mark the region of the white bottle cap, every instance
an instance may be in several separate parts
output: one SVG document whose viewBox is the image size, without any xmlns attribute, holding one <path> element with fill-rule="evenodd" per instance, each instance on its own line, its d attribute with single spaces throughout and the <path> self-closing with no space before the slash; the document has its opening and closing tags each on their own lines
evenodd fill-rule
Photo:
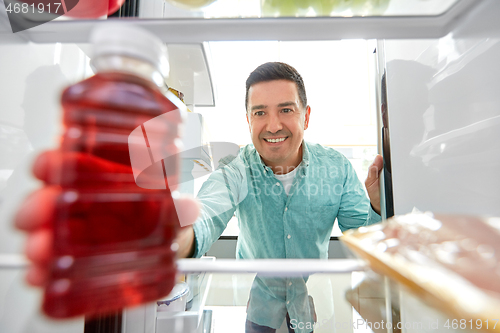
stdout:
<svg viewBox="0 0 500 333">
<path fill-rule="evenodd" d="M 100 23 L 97 27 L 93 29 L 90 35 L 90 41 L 93 45 L 92 58 L 96 58 L 105 55 L 123 55 L 143 60 L 148 62 L 154 66 L 164 77 L 168 77 L 169 67 L 167 51 L 165 44 L 156 36 L 152 33 L 139 26 L 124 22 L 107 22 L 105 23 Z"/>
</svg>

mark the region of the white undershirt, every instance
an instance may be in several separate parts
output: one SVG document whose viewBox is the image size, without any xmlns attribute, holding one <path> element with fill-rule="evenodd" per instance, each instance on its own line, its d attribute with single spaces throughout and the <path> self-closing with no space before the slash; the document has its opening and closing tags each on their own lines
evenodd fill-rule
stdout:
<svg viewBox="0 0 500 333">
<path fill-rule="evenodd" d="M 287 195 L 289 194 L 292 184 L 293 186 L 293 181 L 298 168 L 296 168 L 290 172 L 286 174 L 280 174 L 282 175 L 275 174 L 275 177 L 279 180 L 280 180 L 283 185 L 284 188 Z"/>
</svg>

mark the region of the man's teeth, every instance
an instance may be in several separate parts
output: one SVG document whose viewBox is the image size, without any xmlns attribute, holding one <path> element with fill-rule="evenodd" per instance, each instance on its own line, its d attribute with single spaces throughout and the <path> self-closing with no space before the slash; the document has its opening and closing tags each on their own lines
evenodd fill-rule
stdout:
<svg viewBox="0 0 500 333">
<path fill-rule="evenodd" d="M 278 139 L 264 139 L 268 142 L 275 143 L 284 141 L 286 138 L 282 138 Z"/>
</svg>

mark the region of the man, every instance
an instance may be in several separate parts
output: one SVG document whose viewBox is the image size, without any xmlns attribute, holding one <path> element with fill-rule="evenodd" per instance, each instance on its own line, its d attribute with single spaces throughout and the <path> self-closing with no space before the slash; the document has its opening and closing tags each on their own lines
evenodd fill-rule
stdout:
<svg viewBox="0 0 500 333">
<path fill-rule="evenodd" d="M 304 83 L 299 73 L 292 67 L 283 63 L 265 63 L 251 73 L 246 83 L 246 115 L 253 144 L 244 147 L 233 161 L 211 175 L 199 191 L 198 198 L 201 205 L 201 213 L 193 227 L 184 229 L 182 255 L 198 257 L 204 254 L 219 237 L 234 214 L 238 217 L 240 232 L 238 239 L 236 257 L 242 259 L 287 258 L 328 258 L 329 237 L 336 217 L 342 231 L 380 221 L 380 205 L 378 175 L 382 167 L 381 156 L 377 157 L 370 169 L 365 185 L 371 200 L 371 205 L 349 161 L 335 150 L 303 141 L 304 131 L 308 128 L 311 110 L 307 103 Z M 252 288 L 247 315 L 247 332 L 267 332 L 279 328 L 285 316 L 299 322 L 311 322 L 305 279 L 273 279 L 257 277 Z"/>
<path fill-rule="evenodd" d="M 193 228 L 188 227 L 184 231 L 180 254 L 185 257 L 202 256 L 218 238 L 235 212 L 238 217 L 241 231 L 237 250 L 239 258 L 327 258 L 328 240 L 336 217 L 341 231 L 380 221 L 380 204 L 378 176 L 382 168 L 382 159 L 379 155 L 370 167 L 365 185 L 371 201 L 368 201 L 353 169 L 348 160 L 335 150 L 303 142 L 304 131 L 308 128 L 311 109 L 307 104 L 304 83 L 299 73 L 292 67 L 283 63 L 265 63 L 251 73 L 246 83 L 246 115 L 253 144 L 243 148 L 236 159 L 223 168 L 225 176 L 222 171 L 214 172 L 201 188 L 198 197 L 202 207 L 201 214 Z M 293 254 L 286 253 L 285 238 L 290 242 L 299 242 L 309 233 L 317 234 L 318 228 L 322 229 L 320 247 Z M 252 229 L 266 228 L 266 235 L 260 235 Z M 319 224 L 313 226 L 303 221 Z M 236 196 L 238 203 L 234 202 Z"/>
<path fill-rule="evenodd" d="M 234 213 L 238 217 L 240 229 L 237 248 L 237 257 L 243 259 L 272 258 L 327 258 L 329 237 L 336 217 L 341 231 L 380 221 L 380 204 L 378 178 L 382 165 L 382 159 L 378 155 L 371 167 L 365 185 L 371 201 L 368 200 L 351 164 L 344 156 L 334 150 L 315 144 L 306 143 L 303 139 L 304 131 L 308 128 L 311 109 L 308 105 L 303 80 L 294 68 L 282 63 L 265 63 L 251 73 L 246 83 L 246 115 L 253 144 L 243 148 L 235 159 L 211 175 L 199 192 L 200 213 L 194 225 L 183 228 L 178 237 L 179 257 L 198 257 L 204 254 L 219 237 Z M 305 279 L 265 279 L 257 277 L 251 292 L 247 321 L 247 331 L 259 331 L 272 330 L 279 327 L 285 316 L 299 322 L 312 322 Z M 17 219 L 18 227 L 31 231 L 26 255 L 35 262 L 28 272 L 28 282 L 42 286 L 47 276 L 47 261 L 50 257 L 51 233 L 39 226 L 48 224 L 52 218 L 53 209 L 44 203 L 55 201 L 58 192 L 50 188 L 45 188 L 29 197 Z M 176 206 L 180 221 L 194 221 L 198 213 L 197 202 L 181 199 Z M 47 167 L 42 156 L 35 164 L 35 173 L 42 174 Z"/>
</svg>

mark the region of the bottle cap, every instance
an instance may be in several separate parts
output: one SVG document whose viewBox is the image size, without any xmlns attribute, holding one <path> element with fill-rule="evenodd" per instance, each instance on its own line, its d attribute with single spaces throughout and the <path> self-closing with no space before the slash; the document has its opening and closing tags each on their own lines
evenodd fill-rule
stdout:
<svg viewBox="0 0 500 333">
<path fill-rule="evenodd" d="M 167 50 L 165 45 L 157 36 L 143 28 L 129 23 L 121 22 L 106 22 L 93 29 L 90 35 L 90 41 L 93 46 L 92 57 L 94 58 L 105 55 L 122 55 L 140 59 L 148 62 L 154 66 L 164 77 L 168 77 L 169 68 Z"/>
</svg>

